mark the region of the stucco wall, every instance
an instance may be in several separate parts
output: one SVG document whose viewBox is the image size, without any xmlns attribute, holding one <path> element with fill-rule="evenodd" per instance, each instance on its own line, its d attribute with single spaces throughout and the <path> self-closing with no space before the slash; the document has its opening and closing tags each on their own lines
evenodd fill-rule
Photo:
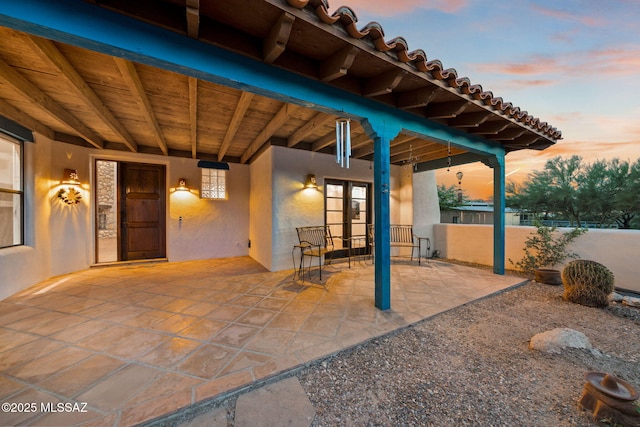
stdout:
<svg viewBox="0 0 640 427">
<path fill-rule="evenodd" d="M 249 255 L 268 269 L 271 269 L 272 263 L 272 232 L 273 222 L 272 213 L 275 208 L 273 203 L 272 186 L 273 178 L 272 174 L 273 162 L 272 150 L 268 150 L 257 159 L 250 165 L 250 227 L 249 238 L 251 241 L 251 247 L 249 251 Z"/>
<path fill-rule="evenodd" d="M 168 167 L 168 186 L 174 188 L 179 178 L 186 178 L 190 192 L 174 191 L 169 193 L 169 218 L 167 224 L 167 255 L 170 261 L 174 261 L 241 256 L 248 254 L 249 224 L 249 165 L 231 164 L 227 176 L 227 200 L 208 200 L 199 198 L 200 178 L 201 171 L 197 166 L 197 160 L 184 158 L 171 158 Z"/>
<path fill-rule="evenodd" d="M 325 154 L 274 146 L 269 149 L 273 155 L 273 206 L 278 208 L 273 220 L 273 261 L 271 269 L 275 271 L 293 268 L 291 251 L 294 244 L 298 242 L 296 227 L 324 224 L 324 197 L 323 190 L 325 179 L 340 179 L 373 183 L 373 169 L 370 169 L 371 162 L 352 159 L 350 169 L 342 168 L 336 163 L 334 156 Z M 403 182 L 401 168 L 393 166 L 390 181 L 391 190 L 390 199 L 391 222 L 402 222 L 402 209 L 411 210 L 402 198 L 400 190 Z M 316 174 L 318 189 L 304 189 L 304 180 L 309 173 Z"/>
<path fill-rule="evenodd" d="M 48 220 L 50 216 L 51 204 L 44 195 L 48 194 L 49 186 L 51 145 L 48 140 L 41 141 L 36 135 L 37 143 L 24 143 L 24 168 L 25 172 L 24 181 L 24 233 L 25 245 L 15 247 L 0 249 L 0 300 L 52 275 L 51 270 L 50 236 L 48 230 Z M 36 147 L 42 155 L 35 157 Z M 44 215 L 35 215 L 36 211 L 42 211 Z"/>
<path fill-rule="evenodd" d="M 604 265 L 614 273 L 616 281 L 616 287 L 640 292 L 639 269 L 637 261 L 640 257 L 640 230 L 589 229 L 587 233 L 577 238 L 568 249 L 579 254 L 580 258 L 593 260 Z M 435 248 L 440 250 L 442 257 L 486 265 L 493 265 L 493 227 L 484 225 L 438 224 L 434 226 L 435 242 Z M 506 231 L 506 241 L 505 248 L 506 268 L 514 268 L 509 259 L 516 262 L 522 258 L 525 239 L 536 229 L 532 227 L 507 226 Z"/>
<path fill-rule="evenodd" d="M 232 165 L 228 175 L 229 200 L 225 201 L 199 200 L 200 173 L 196 160 L 107 150 L 101 151 L 51 141 L 37 134 L 35 143 L 25 143 L 25 246 L 0 249 L 0 300 L 46 278 L 88 268 L 94 261 L 95 230 L 92 185 L 92 167 L 95 159 L 116 160 L 162 164 L 166 166 L 168 195 L 167 224 L 167 258 L 174 261 L 248 255 L 247 241 L 249 237 L 249 165 Z M 64 205 L 55 195 L 61 187 L 60 182 L 64 168 L 77 169 L 81 183 L 82 199 L 78 205 Z M 181 176 L 186 177 L 192 192 L 170 193 Z"/>
<path fill-rule="evenodd" d="M 431 241 L 431 251 L 434 247 L 434 240 L 433 225 L 438 223 L 440 219 L 440 215 L 437 190 L 437 185 L 435 171 L 428 171 L 413 174 L 413 205 L 412 203 L 413 215 L 414 233 L 421 237 L 428 237 Z M 423 255 L 426 255 L 426 249 L 423 249 Z"/>
</svg>

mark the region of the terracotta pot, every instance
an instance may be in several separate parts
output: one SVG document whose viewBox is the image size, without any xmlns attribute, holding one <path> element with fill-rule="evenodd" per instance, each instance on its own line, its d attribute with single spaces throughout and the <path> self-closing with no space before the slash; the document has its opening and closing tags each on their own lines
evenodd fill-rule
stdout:
<svg viewBox="0 0 640 427">
<path fill-rule="evenodd" d="M 560 270 L 545 268 L 539 268 L 535 270 L 535 281 L 541 283 L 552 285 L 562 285 L 561 273 Z"/>
</svg>

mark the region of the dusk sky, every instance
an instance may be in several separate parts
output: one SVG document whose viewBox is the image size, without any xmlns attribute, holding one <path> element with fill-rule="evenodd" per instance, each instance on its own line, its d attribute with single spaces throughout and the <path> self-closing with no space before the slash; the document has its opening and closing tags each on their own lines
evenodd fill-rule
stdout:
<svg viewBox="0 0 640 427">
<path fill-rule="evenodd" d="M 401 35 L 408 41 L 409 50 L 423 49 L 430 60 L 439 59 L 446 68 L 455 68 L 459 77 L 467 77 L 487 90 L 561 130 L 564 137 L 555 146 L 543 151 L 524 150 L 508 154 L 506 164 L 507 180 L 523 180 L 531 170 L 542 169 L 546 160 L 559 155 L 579 154 L 587 161 L 616 158 L 634 161 L 640 157 L 640 0 L 513 0 L 507 1 L 471 0 L 346 0 L 342 2 L 330 1 L 330 12 L 343 4 L 350 6 L 357 15 L 359 29 L 371 21 L 377 21 L 383 26 L 386 41 Z M 462 186 L 471 198 L 489 198 L 492 193 L 492 170 L 481 164 L 472 164 L 437 172 L 438 181 L 447 185 L 458 184 L 454 174 L 460 169 L 464 174 Z"/>
</svg>

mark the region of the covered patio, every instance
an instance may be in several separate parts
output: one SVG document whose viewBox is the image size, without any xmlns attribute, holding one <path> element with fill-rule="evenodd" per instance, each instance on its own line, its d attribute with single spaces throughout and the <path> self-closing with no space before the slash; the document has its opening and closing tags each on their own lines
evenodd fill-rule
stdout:
<svg viewBox="0 0 640 427">
<path fill-rule="evenodd" d="M 123 206 L 130 202 L 127 173 L 118 174 L 118 260 L 153 258 L 177 261 L 248 255 L 272 272 L 289 268 L 296 227 L 328 224 L 328 187 L 333 180 L 366 186 L 366 225 L 374 224 L 376 256 L 374 278 L 375 306 L 384 311 L 392 306 L 389 224 L 412 224 L 417 235 L 430 237 L 439 217 L 434 169 L 480 160 L 494 170 L 493 272 L 504 274 L 504 157 L 513 149 L 544 149 L 562 138 L 557 129 L 461 76 L 420 49 L 410 50 L 402 36 L 386 41 L 382 25 L 373 22 L 359 28 L 355 11 L 343 6 L 332 13 L 324 0 L 274 0 L 201 2 L 197 1 L 126 2 L 65 0 L 57 2 L 34 0 L 0 5 L 0 130 L 13 139 L 5 145 L 24 149 L 24 176 L 15 177 L 17 189 L 8 189 L 16 200 L 13 239 L 0 252 L 0 265 L 8 278 L 0 289 L 4 297 L 49 277 L 80 270 L 98 262 L 103 210 L 115 208 L 100 201 L 97 174 L 100 162 L 116 164 L 124 171 L 156 174 L 155 205 L 152 233 L 131 238 L 133 227 L 152 222 L 146 216 L 137 224 L 129 224 Z M 207 200 L 200 185 L 202 163 L 227 170 L 228 197 L 215 201 Z M 337 167 L 335 120 L 351 122 L 351 168 Z M 78 187 L 69 207 L 55 195 L 68 190 L 59 179 L 65 170 L 74 170 Z M 304 178 L 316 174 L 318 191 L 309 195 L 302 194 Z M 338 222 L 334 234 L 348 239 L 359 235 Z M 358 216 L 344 209 L 345 223 Z M 135 244 L 142 241 L 152 247 L 140 249 Z M 191 185 L 182 193 L 178 181 Z"/>
<path fill-rule="evenodd" d="M 293 271 L 268 272 L 249 256 L 173 263 L 147 263 L 88 269 L 42 282 L 0 303 L 0 396 L 4 402 L 86 402 L 87 413 L 2 413 L 0 419 L 6 425 L 131 425 L 150 420 L 264 381 L 372 338 L 386 334 L 452 308 L 516 285 L 523 280 L 517 277 L 495 275 L 488 271 L 433 260 L 420 266 L 399 260 L 392 263 L 392 309 L 384 312 L 374 307 L 373 267 L 368 260 L 358 260 L 349 268 L 343 262 L 327 266 L 319 283 L 317 270 L 313 271 L 311 281 L 293 280 Z"/>
</svg>

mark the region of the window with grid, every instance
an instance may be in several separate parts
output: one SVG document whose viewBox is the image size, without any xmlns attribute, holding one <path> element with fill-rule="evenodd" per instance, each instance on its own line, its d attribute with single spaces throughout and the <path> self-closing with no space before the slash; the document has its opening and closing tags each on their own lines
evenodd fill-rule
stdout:
<svg viewBox="0 0 640 427">
<path fill-rule="evenodd" d="M 201 182 L 201 199 L 223 200 L 227 199 L 226 178 L 226 170 L 203 168 L 201 170 L 202 175 Z"/>
<path fill-rule="evenodd" d="M 5 247 L 23 245 L 23 174 L 22 143 L 14 139 L 0 133 L 0 248 Z"/>
</svg>

